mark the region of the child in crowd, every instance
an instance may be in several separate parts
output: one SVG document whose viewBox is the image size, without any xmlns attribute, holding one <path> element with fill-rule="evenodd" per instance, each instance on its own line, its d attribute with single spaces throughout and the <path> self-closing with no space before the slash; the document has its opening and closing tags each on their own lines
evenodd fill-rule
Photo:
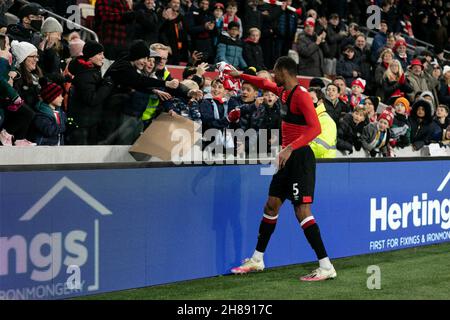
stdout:
<svg viewBox="0 0 450 320">
<path fill-rule="evenodd" d="M 351 114 L 349 113 L 344 116 L 340 121 L 337 132 L 337 149 L 344 153 L 347 152 L 350 154 L 353 153 L 353 148 L 357 151 L 361 150 L 362 145 L 360 139 L 362 133 L 364 128 L 368 124 L 367 115 L 365 109 L 361 104 L 355 108 Z"/>
<path fill-rule="evenodd" d="M 450 124 L 449 112 L 449 108 L 448 106 L 444 104 L 440 104 L 436 109 L 436 111 L 434 119 L 435 123 L 443 130 L 447 128 Z"/>
<path fill-rule="evenodd" d="M 378 108 L 380 100 L 378 97 L 374 96 L 369 96 L 364 99 L 364 106 L 367 117 L 370 123 L 372 123 L 377 122 L 377 112 L 376 112 Z"/>
<path fill-rule="evenodd" d="M 223 31 L 228 31 L 230 28 L 230 23 L 233 22 L 238 23 L 239 33 L 238 37 L 241 37 L 243 33 L 242 25 L 242 21 L 241 20 L 236 14 L 238 10 L 238 3 L 232 0 L 227 3 L 226 9 L 226 13 L 223 17 Z"/>
<path fill-rule="evenodd" d="M 388 110 L 384 110 L 380 115 L 377 123 L 370 123 L 364 128 L 361 136 L 361 140 L 363 148 L 369 153 L 371 157 L 375 157 L 381 153 L 385 157 L 390 157 L 391 155 L 389 142 L 390 138 L 390 127 L 392 126 L 394 117 L 392 113 Z"/>
<path fill-rule="evenodd" d="M 190 97 L 190 101 L 186 101 L 186 99 L 180 98 L 175 98 L 169 101 L 163 102 L 164 109 L 168 109 L 170 115 L 178 114 L 191 120 L 196 122 L 201 123 L 201 116 L 199 107 L 199 103 L 202 100 L 203 96 L 198 85 L 195 81 L 191 80 L 185 80 L 180 83 L 185 86 L 190 90 L 197 92 L 197 93 Z"/>
<path fill-rule="evenodd" d="M 338 127 L 339 121 L 347 112 L 349 112 L 348 108 L 348 104 L 344 103 L 340 98 L 340 90 L 337 85 L 333 83 L 329 83 L 326 87 L 326 99 L 324 102 L 326 109 L 328 113 L 332 118 L 335 122 Z"/>
<path fill-rule="evenodd" d="M 409 125 L 408 116 L 410 112 L 410 103 L 405 97 L 401 97 L 397 98 L 393 105 L 395 114 L 393 124 L 391 128 L 391 139 L 390 143 L 392 147 L 396 147 L 403 148 L 410 144 L 410 129 Z"/>
<path fill-rule="evenodd" d="M 352 82 L 351 87 L 352 92 L 350 96 L 349 97 L 349 104 L 352 111 L 355 107 L 360 104 L 360 103 L 363 98 L 363 93 L 365 89 L 365 86 L 366 82 L 364 79 L 358 78 Z"/>
<path fill-rule="evenodd" d="M 228 30 L 223 32 L 219 39 L 219 43 L 217 48 L 216 61 L 219 62 L 225 62 L 232 65 L 236 68 L 241 69 L 247 68 L 247 64 L 243 57 L 243 43 L 240 39 L 239 36 L 241 32 L 239 23 L 233 21 L 228 24 Z"/>
<path fill-rule="evenodd" d="M 36 141 L 37 145 L 48 145 L 55 146 L 64 145 L 64 134 L 67 120 L 64 112 L 61 108 L 63 101 L 63 89 L 55 83 L 45 83 L 45 77 L 41 81 L 41 89 L 40 94 L 42 101 L 39 102 L 36 107 L 37 112 L 34 119 L 34 124 L 36 128 Z"/>
</svg>

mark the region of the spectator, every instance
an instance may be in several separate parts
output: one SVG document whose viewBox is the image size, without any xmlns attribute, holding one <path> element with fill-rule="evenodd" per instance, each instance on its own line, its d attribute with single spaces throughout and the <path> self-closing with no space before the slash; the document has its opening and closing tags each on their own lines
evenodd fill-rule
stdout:
<svg viewBox="0 0 450 320">
<path fill-rule="evenodd" d="M 263 18 L 262 10 L 261 12 L 258 8 L 258 1 L 254 0 L 246 0 L 246 2 L 244 6 L 243 27 L 243 32 L 244 30 L 243 36 L 246 37 L 250 35 L 248 31 L 252 28 L 256 28 L 260 30 L 261 30 L 262 26 Z"/>
<path fill-rule="evenodd" d="M 401 64 L 403 70 L 406 70 L 409 65 L 411 61 L 411 57 L 408 55 L 407 50 L 407 45 L 405 40 L 401 39 L 396 41 L 393 51 L 395 54 L 395 59 L 397 59 Z"/>
<path fill-rule="evenodd" d="M 228 25 L 228 31 L 223 31 L 222 35 L 219 40 L 219 44 L 217 49 L 216 62 L 225 62 L 232 65 L 237 68 L 242 69 L 247 68 L 247 64 L 243 57 L 243 43 L 239 38 L 240 28 L 237 22 L 232 21 Z"/>
<path fill-rule="evenodd" d="M 45 77 L 61 85 L 63 85 L 64 80 L 62 76 L 62 72 L 66 67 L 65 61 L 70 57 L 70 53 L 68 43 L 62 38 L 63 28 L 61 24 L 56 19 L 49 17 L 44 22 L 42 26 L 41 31 L 44 36 L 44 40 L 39 47 L 41 53 L 40 56 L 40 66 Z"/>
<path fill-rule="evenodd" d="M 249 66 L 255 67 L 257 71 L 266 69 L 264 64 L 263 51 L 259 43 L 260 38 L 261 34 L 260 30 L 256 28 L 251 28 L 249 31 L 249 37 L 244 40 L 244 48 L 243 55 L 244 59 Z"/>
<path fill-rule="evenodd" d="M 389 142 L 390 140 L 390 128 L 393 123 L 393 114 L 387 110 L 384 110 L 378 118 L 378 122 L 374 123 L 370 123 L 364 127 L 363 132 L 361 136 L 361 140 L 363 148 L 369 153 L 371 157 L 375 157 L 379 154 L 385 157 L 390 157 L 391 155 Z"/>
<path fill-rule="evenodd" d="M 366 37 L 363 33 L 358 32 L 356 36 L 355 44 L 354 48 L 356 57 L 356 63 L 358 64 L 360 72 L 360 76 L 367 81 L 366 91 L 370 93 L 374 91 L 373 83 L 373 79 L 371 57 L 370 59 L 371 53 L 369 47 L 367 46 Z"/>
<path fill-rule="evenodd" d="M 447 105 L 441 104 L 436 108 L 436 113 L 434 119 L 435 123 L 443 130 L 447 128 L 450 124 L 449 112 L 449 108 Z"/>
<path fill-rule="evenodd" d="M 299 74 L 303 76 L 320 77 L 324 75 L 323 71 L 324 55 L 328 55 L 328 47 L 326 43 L 326 32 L 324 31 L 319 35 L 314 34 L 315 21 L 312 17 L 305 20 L 305 26 L 304 33 L 299 37 L 297 50 L 299 55 Z"/>
<path fill-rule="evenodd" d="M 252 114 L 251 119 L 250 128 L 255 129 L 258 133 L 260 129 L 267 130 L 267 149 L 270 154 L 271 147 L 275 146 L 280 144 L 279 137 L 272 135 L 272 130 L 280 130 L 281 120 L 280 111 L 281 103 L 276 95 L 270 91 L 265 90 L 267 91 L 263 91 L 263 96 L 257 99 L 255 103 L 255 112 Z"/>
<path fill-rule="evenodd" d="M 408 100 L 404 97 L 400 97 L 395 101 L 393 105 L 395 113 L 393 125 L 391 129 L 391 139 L 390 143 L 392 147 L 396 147 L 403 148 L 410 145 L 410 134 L 411 130 L 409 126 L 408 116 L 410 112 L 410 104 Z"/>
<path fill-rule="evenodd" d="M 5 14 L 8 10 L 14 3 L 14 0 L 1 0 L 0 3 L 0 28 L 4 26 L 7 26 L 7 22 L 6 19 Z"/>
<path fill-rule="evenodd" d="M 383 83 L 381 92 L 383 93 L 383 102 L 390 104 L 393 97 L 405 96 L 408 94 L 412 93 L 413 89 L 405 75 L 401 66 L 400 61 L 396 60 L 392 60 L 389 66 L 384 75 L 383 79 Z"/>
<path fill-rule="evenodd" d="M 19 21 L 17 24 L 13 24 L 9 25 L 7 29 L 7 33 L 11 41 L 15 40 L 21 42 L 28 42 L 32 44 L 37 48 L 42 41 L 40 33 L 44 18 L 43 16 L 44 12 L 43 7 L 36 3 L 30 3 L 21 7 L 18 14 Z"/>
<path fill-rule="evenodd" d="M 334 121 L 337 127 L 339 125 L 339 121 L 342 116 L 349 111 L 348 109 L 348 105 L 339 99 L 340 95 L 340 90 L 338 86 L 333 83 L 329 83 L 326 88 L 326 98 L 324 103 L 326 110 L 331 117 Z"/>
<path fill-rule="evenodd" d="M 286 0 L 281 6 L 281 14 L 278 18 L 274 28 L 275 42 L 275 56 L 278 57 L 283 56 L 287 56 L 289 51 L 292 47 L 295 37 L 297 30 L 298 21 L 298 17 L 297 13 L 287 10 L 287 6 L 292 6 L 292 0 Z"/>
<path fill-rule="evenodd" d="M 187 20 L 189 24 L 189 34 L 191 35 L 192 43 L 192 50 L 198 51 L 202 53 L 202 60 L 213 64 L 214 58 L 213 37 L 217 31 L 216 29 L 215 20 L 214 16 L 210 13 L 209 6 L 209 0 L 200 0 L 199 3 L 199 8 L 194 8 L 187 17 Z"/>
<path fill-rule="evenodd" d="M 431 112 L 433 116 L 435 114 L 436 106 L 436 102 L 433 95 L 431 91 L 424 91 L 419 95 L 419 99 L 423 99 L 428 101 L 430 103 L 431 107 Z"/>
<path fill-rule="evenodd" d="M 101 119 L 103 106 L 106 100 L 112 92 L 113 84 L 110 79 L 103 79 L 101 75 L 101 68 L 104 62 L 104 48 L 100 43 L 93 41 L 88 41 L 83 48 L 82 56 L 74 58 L 69 65 L 69 71 L 74 77 L 72 81 L 71 92 L 68 106 L 68 110 L 70 130 L 67 136 L 67 143 L 73 145 L 96 145 L 99 141 L 98 135 L 99 125 Z"/>
<path fill-rule="evenodd" d="M 200 105 L 200 110 L 202 119 L 203 129 L 204 132 L 209 129 L 220 129 L 220 130 L 228 128 L 231 123 L 235 123 L 239 121 L 240 115 L 237 111 L 234 111 L 236 107 L 236 101 L 231 100 L 228 102 L 225 98 L 226 91 L 221 80 L 215 79 L 212 83 L 212 90 L 211 92 L 212 98 L 204 99 Z M 217 141 L 218 144 L 221 141 Z"/>
<path fill-rule="evenodd" d="M 334 58 L 338 59 L 340 55 L 340 48 L 346 48 L 348 45 L 344 46 L 340 45 L 347 36 L 347 32 L 345 31 L 344 27 L 340 21 L 339 15 L 335 13 L 330 15 L 329 23 L 327 26 L 326 33 L 327 31 L 327 36 L 326 40 L 328 45 L 329 51 L 329 56 L 332 60 Z M 349 45 L 354 45 L 354 41 Z"/>
<path fill-rule="evenodd" d="M 385 46 L 387 41 L 387 34 L 388 26 L 386 21 L 382 20 L 380 23 L 380 27 L 379 31 L 374 37 L 371 49 L 372 51 L 372 63 L 377 63 L 379 50 Z"/>
<path fill-rule="evenodd" d="M 410 66 L 406 76 L 413 89 L 413 92 L 409 95 L 410 99 L 413 99 L 415 95 L 419 92 L 430 91 L 428 85 L 426 77 L 423 71 L 424 67 L 422 63 L 419 59 L 413 59 Z"/>
<path fill-rule="evenodd" d="M 145 41 L 149 46 L 154 43 L 158 42 L 159 38 L 160 28 L 162 23 L 156 11 L 156 0 L 144 0 L 135 7 L 136 21 L 134 39 L 141 39 Z"/>
<path fill-rule="evenodd" d="M 375 72 L 375 77 L 376 95 L 382 97 L 384 96 L 383 91 L 383 83 L 384 75 L 393 59 L 394 55 L 391 49 L 386 49 L 380 54 L 381 63 L 376 67 Z"/>
<path fill-rule="evenodd" d="M 313 151 L 316 158 L 336 158 L 336 150 L 337 130 L 335 122 L 326 111 L 325 104 L 324 106 L 325 96 L 319 87 L 313 87 L 308 90 L 311 97 L 313 101 L 320 124 L 321 128 L 321 134 L 314 139 L 310 144 L 310 146 Z"/>
<path fill-rule="evenodd" d="M 441 145 L 445 146 L 449 146 L 450 144 L 450 124 L 444 131 L 443 129 L 441 141 Z"/>
<path fill-rule="evenodd" d="M 344 38 L 341 43 L 341 47 L 346 47 L 347 45 L 351 45 L 356 46 L 356 38 L 363 33 L 359 32 L 359 26 L 357 23 L 351 22 L 348 29 L 348 33 L 347 37 Z"/>
<path fill-rule="evenodd" d="M 63 103 L 63 88 L 54 83 L 45 83 L 45 78 L 42 78 L 41 84 L 42 88 L 40 94 L 42 101 L 38 102 L 36 109 L 37 113 L 34 119 L 34 124 L 36 128 L 36 141 L 37 145 L 46 145 L 55 146 L 64 145 L 64 136 L 67 118 L 61 107 Z"/>
<path fill-rule="evenodd" d="M 352 82 L 361 75 L 361 71 L 356 59 L 355 54 L 355 50 L 353 46 L 349 45 L 343 49 L 343 53 L 342 56 L 337 63 L 336 72 L 339 75 L 344 77 L 347 86 L 351 86 Z"/>
<path fill-rule="evenodd" d="M 163 103 L 168 109 L 170 115 L 178 114 L 193 121 L 201 124 L 201 115 L 199 107 L 199 103 L 202 101 L 203 95 L 193 97 L 188 100 L 183 98 L 175 98 L 169 101 Z M 191 80 L 185 80 L 180 83 L 185 86 L 191 90 L 198 91 L 200 89 L 198 85 L 195 81 Z"/>
<path fill-rule="evenodd" d="M 340 121 L 337 131 L 337 149 L 344 153 L 352 154 L 354 149 L 358 152 L 362 146 L 360 139 L 362 133 L 364 128 L 368 123 L 365 110 L 363 106 L 357 106 L 352 113 L 345 114 L 343 118 Z"/>
<path fill-rule="evenodd" d="M 132 1 L 128 0 L 97 0 L 95 3 L 95 21 L 96 31 L 101 42 L 105 49 L 105 57 L 109 60 L 113 61 L 118 59 L 126 52 L 128 43 L 127 38 L 127 28 L 135 19 L 135 13 L 132 9 Z"/>
<path fill-rule="evenodd" d="M 14 87 L 25 103 L 17 112 L 7 114 L 8 121 L 13 127 L 5 126 L 8 132 L 12 134 L 16 140 L 15 144 L 18 145 L 28 146 L 35 145 L 28 140 L 34 141 L 35 136 L 31 126 L 35 113 L 33 110 L 39 100 L 39 95 L 40 89 L 39 80 L 43 75 L 37 64 L 39 59 L 38 50 L 35 46 L 29 43 L 13 41 L 11 44 L 13 54 L 16 60 L 16 66 L 21 76 L 16 78 L 14 82 Z"/>
<path fill-rule="evenodd" d="M 228 31 L 229 29 L 229 23 L 234 22 L 238 24 L 239 26 L 239 38 L 243 35 L 242 22 L 240 18 L 236 15 L 238 11 L 238 6 L 236 2 L 232 0 L 227 3 L 226 8 L 226 12 L 223 18 L 223 31 Z"/>
<path fill-rule="evenodd" d="M 351 83 L 351 88 L 352 92 L 349 98 L 349 105 L 352 111 L 357 105 L 359 105 L 361 101 L 363 98 L 363 93 L 365 89 L 365 86 L 366 82 L 364 79 L 358 78 Z"/>
<path fill-rule="evenodd" d="M 135 105 L 130 104 L 131 94 L 135 91 L 147 94 L 151 94 L 155 88 L 161 88 L 170 87 L 175 89 L 179 85 L 178 80 L 167 81 L 146 77 L 142 73 L 150 56 L 150 49 L 146 46 L 145 42 L 141 40 L 133 43 L 127 56 L 117 61 L 110 67 L 105 75 L 105 78 L 111 77 L 114 84 L 114 88 L 111 96 L 108 102 L 104 106 L 100 132 L 101 144 L 128 144 L 135 131 L 140 123 L 130 113 L 138 111 Z M 126 109 L 127 107 L 133 110 Z"/>
<path fill-rule="evenodd" d="M 219 2 L 214 5 L 214 11 L 213 11 L 215 26 L 215 33 L 213 39 L 213 45 L 214 49 L 217 47 L 218 43 L 219 36 L 222 34 L 223 28 L 224 5 Z M 214 50 L 214 54 L 215 56 L 215 52 Z"/>
<path fill-rule="evenodd" d="M 374 96 L 369 96 L 364 99 L 364 109 L 366 113 L 367 119 L 368 120 L 370 124 L 371 123 L 377 122 L 378 118 L 377 115 L 377 111 L 379 104 L 380 100 L 378 97 Z"/>
<path fill-rule="evenodd" d="M 448 106 L 450 106 L 450 66 L 444 66 L 442 79 L 440 80 L 439 97 L 439 102 Z"/>
<path fill-rule="evenodd" d="M 180 0 L 170 0 L 167 8 L 163 10 L 162 14 L 163 22 L 161 29 L 160 36 L 161 42 L 171 48 L 171 54 L 169 58 L 169 64 L 175 65 L 179 65 L 180 62 L 188 62 L 188 38 L 187 29 L 188 25 L 186 20 L 180 11 Z"/>
<path fill-rule="evenodd" d="M 411 114 L 409 118 L 409 125 L 411 129 L 411 134 L 410 139 L 414 150 L 420 150 L 423 146 L 431 144 L 433 138 L 436 134 L 438 130 L 432 120 L 431 105 L 427 100 L 419 99 L 413 104 Z"/>
</svg>

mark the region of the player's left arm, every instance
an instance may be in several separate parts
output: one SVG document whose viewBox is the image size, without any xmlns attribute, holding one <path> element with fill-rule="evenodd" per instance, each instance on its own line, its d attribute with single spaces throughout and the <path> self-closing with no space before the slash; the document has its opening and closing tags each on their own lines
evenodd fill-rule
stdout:
<svg viewBox="0 0 450 320">
<path fill-rule="evenodd" d="M 296 92 L 296 99 L 293 99 L 293 107 L 292 112 L 295 114 L 303 114 L 306 124 L 306 128 L 300 136 L 296 140 L 290 144 L 291 150 L 295 150 L 307 145 L 317 137 L 321 134 L 321 128 L 319 120 L 312 100 L 308 92 L 302 88 Z"/>
</svg>

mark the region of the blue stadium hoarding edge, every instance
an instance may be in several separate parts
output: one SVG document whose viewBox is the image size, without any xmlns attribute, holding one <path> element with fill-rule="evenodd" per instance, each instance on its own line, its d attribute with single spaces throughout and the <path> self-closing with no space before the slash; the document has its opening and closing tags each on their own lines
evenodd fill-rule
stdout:
<svg viewBox="0 0 450 320">
<path fill-rule="evenodd" d="M 259 224 L 271 177 L 260 175 L 261 165 L 230 165 L 220 166 L 165 167 L 116 169 L 74 169 L 0 172 L 0 299 L 58 299 L 161 284 L 225 274 L 254 250 Z M 356 162 L 322 162 L 318 164 L 316 192 L 313 212 L 319 224 L 330 256 L 336 258 L 376 252 L 386 251 L 450 241 L 450 158 L 430 161 Z M 278 225 L 266 255 L 266 266 L 272 267 L 313 261 L 315 257 L 299 228 L 290 204 L 286 203 L 282 209 Z"/>
</svg>

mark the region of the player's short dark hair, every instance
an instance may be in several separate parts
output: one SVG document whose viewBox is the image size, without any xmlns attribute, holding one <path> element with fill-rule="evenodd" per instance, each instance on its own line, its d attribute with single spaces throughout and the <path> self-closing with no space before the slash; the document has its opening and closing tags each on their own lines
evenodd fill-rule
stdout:
<svg viewBox="0 0 450 320">
<path fill-rule="evenodd" d="M 285 70 L 291 75 L 294 76 L 298 75 L 297 74 L 297 63 L 291 58 L 287 56 L 283 56 L 277 59 L 274 69 Z"/>
</svg>

